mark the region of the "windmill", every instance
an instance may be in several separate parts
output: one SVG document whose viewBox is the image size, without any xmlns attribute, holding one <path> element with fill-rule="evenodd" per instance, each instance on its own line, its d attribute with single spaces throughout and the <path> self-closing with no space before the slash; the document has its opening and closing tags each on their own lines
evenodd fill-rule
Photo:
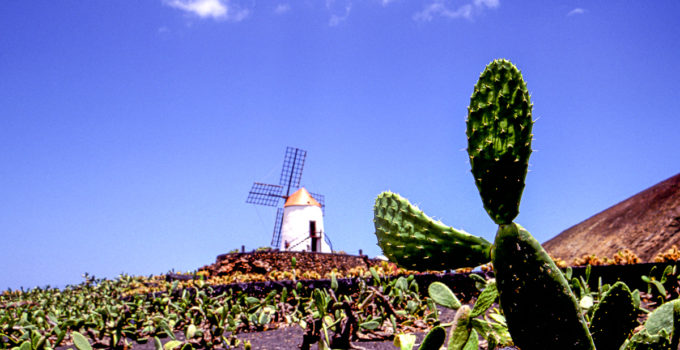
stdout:
<svg viewBox="0 0 680 350">
<path fill-rule="evenodd" d="M 246 203 L 276 207 L 280 205 L 280 200 L 284 199 L 284 208 L 278 208 L 271 244 L 272 247 L 284 250 L 328 252 L 332 251 L 332 245 L 328 237 L 323 230 L 323 213 L 325 209 L 325 200 L 323 195 L 308 192 L 305 188 L 300 188 L 300 181 L 307 151 L 287 146 L 283 166 L 278 185 L 255 182 L 248 195 Z M 282 230 L 284 238 L 282 243 Z M 294 193 L 290 192 L 297 189 Z"/>
</svg>

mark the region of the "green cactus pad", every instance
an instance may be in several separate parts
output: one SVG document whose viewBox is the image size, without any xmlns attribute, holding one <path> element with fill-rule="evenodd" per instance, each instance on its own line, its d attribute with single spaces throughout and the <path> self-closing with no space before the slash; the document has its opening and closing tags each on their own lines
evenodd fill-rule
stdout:
<svg viewBox="0 0 680 350">
<path fill-rule="evenodd" d="M 501 225 L 497 233 L 492 254 L 497 286 L 500 296 L 500 303 L 506 318 L 510 333 L 515 344 L 523 350 L 563 350 L 594 349 L 594 345 L 584 319 L 580 314 L 578 304 L 567 283 L 566 279 L 539 243 L 524 228 L 514 223 L 507 225 Z"/>
<path fill-rule="evenodd" d="M 644 325 L 644 331 L 646 331 L 648 335 L 657 335 L 666 334 L 668 339 L 672 346 L 676 346 L 672 349 L 677 349 L 680 336 L 678 329 L 680 321 L 680 299 L 675 299 L 675 300 L 664 303 L 650 314 Z M 635 339 L 641 337 L 636 334 Z"/>
<path fill-rule="evenodd" d="M 428 288 L 428 294 L 432 300 L 436 303 L 444 307 L 451 309 L 457 309 L 461 307 L 461 303 L 455 295 L 448 286 L 441 282 L 436 281 L 430 284 Z"/>
<path fill-rule="evenodd" d="M 442 326 L 436 326 L 430 330 L 423 340 L 423 341 L 418 349 L 421 350 L 439 350 L 444 343 L 446 339 L 446 332 Z"/>
<path fill-rule="evenodd" d="M 648 318 L 645 323 L 645 327 L 651 335 L 659 332 L 664 328 L 668 334 L 672 334 L 674 330 L 674 310 L 680 307 L 680 299 L 675 299 L 675 300 L 667 302 L 663 304 L 649 314 Z"/>
<path fill-rule="evenodd" d="M 532 106 L 527 88 L 520 71 L 509 61 L 501 59 L 491 62 L 480 76 L 470 100 L 467 123 L 468 151 L 473 174 L 485 208 L 490 217 L 498 224 L 509 224 L 519 214 L 519 206 L 528 166 L 528 160 L 531 153 Z"/>
<path fill-rule="evenodd" d="M 467 342 L 462 350 L 479 350 L 479 343 L 478 334 L 476 330 L 472 329 L 470 333 L 470 335 Z"/>
<path fill-rule="evenodd" d="M 492 305 L 498 297 L 498 291 L 496 285 L 496 281 L 492 278 L 487 284 L 483 291 L 479 295 L 474 305 L 471 313 L 471 317 L 476 317 L 481 315 L 485 313 Z"/>
<path fill-rule="evenodd" d="M 676 349 L 671 346 L 670 336 L 663 330 L 658 334 L 651 335 L 644 329 L 637 333 L 623 345 L 620 349 L 631 350 L 672 350 Z"/>
<path fill-rule="evenodd" d="M 74 331 L 71 335 L 71 337 L 75 347 L 79 350 L 92 350 L 92 348 L 87 338 L 80 333 Z"/>
<path fill-rule="evenodd" d="M 449 341 L 447 346 L 447 350 L 463 350 L 468 342 L 472 328 L 471 327 L 471 316 L 470 318 L 471 308 L 467 305 L 463 305 L 458 310 L 454 318 L 451 330 L 450 331 Z"/>
<path fill-rule="evenodd" d="M 374 222 L 379 245 L 385 255 L 392 261 L 405 268 L 417 270 L 441 270 L 468 267 L 474 267 L 490 261 L 490 255 L 491 243 L 480 237 L 474 236 L 447 226 L 430 218 L 402 197 L 392 192 L 383 192 L 376 199 L 374 210 Z"/>
<path fill-rule="evenodd" d="M 598 349 L 618 349 L 633 331 L 638 324 L 637 319 L 637 309 L 634 304 L 633 296 L 625 283 L 621 282 L 617 282 L 603 295 L 602 299 L 595 307 L 591 322 L 590 329 L 594 343 Z"/>
</svg>

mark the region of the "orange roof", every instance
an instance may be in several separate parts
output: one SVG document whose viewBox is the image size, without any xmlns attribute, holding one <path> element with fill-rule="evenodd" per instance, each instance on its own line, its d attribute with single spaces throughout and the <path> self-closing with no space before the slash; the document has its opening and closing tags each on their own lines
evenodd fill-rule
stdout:
<svg viewBox="0 0 680 350">
<path fill-rule="evenodd" d="M 288 197 L 283 207 L 292 206 L 297 206 L 295 205 L 304 206 L 315 206 L 322 207 L 310 194 L 305 188 L 300 188 L 300 189 Z"/>
</svg>

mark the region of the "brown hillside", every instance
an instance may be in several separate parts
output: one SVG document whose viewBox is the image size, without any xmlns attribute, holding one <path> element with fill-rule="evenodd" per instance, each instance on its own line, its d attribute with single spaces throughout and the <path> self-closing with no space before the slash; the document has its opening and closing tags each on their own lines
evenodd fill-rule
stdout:
<svg viewBox="0 0 680 350">
<path fill-rule="evenodd" d="M 680 173 L 623 201 L 570 228 L 543 244 L 544 248 L 554 257 L 558 257 L 568 262 L 585 254 L 594 254 L 600 257 L 610 257 L 618 251 L 627 248 L 633 251 L 644 262 L 651 262 L 657 254 L 665 251 L 674 245 L 680 246 Z"/>
</svg>

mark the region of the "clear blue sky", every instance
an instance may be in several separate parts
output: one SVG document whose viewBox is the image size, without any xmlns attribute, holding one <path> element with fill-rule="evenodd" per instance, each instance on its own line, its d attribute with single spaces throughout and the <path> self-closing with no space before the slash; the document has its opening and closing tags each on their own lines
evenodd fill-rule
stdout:
<svg viewBox="0 0 680 350">
<path fill-rule="evenodd" d="M 375 196 L 383 190 L 397 191 L 446 224 L 492 239 L 496 229 L 482 207 L 467 161 L 464 119 L 472 88 L 485 65 L 495 58 L 508 58 L 522 70 L 534 103 L 534 151 L 518 221 L 543 242 L 576 223 L 680 171 L 678 115 L 680 108 L 680 1 L 612 2 L 608 1 L 400 0 L 258 1 L 254 0 L 36 1 L 0 1 L 0 289 L 78 283 L 83 272 L 110 278 L 122 272 L 136 275 L 193 270 L 213 262 L 217 255 L 244 245 L 249 249 L 269 245 L 276 209 L 244 203 L 252 182 L 277 183 L 286 145 L 308 150 L 302 182 L 310 191 L 326 195 L 326 229 L 336 249 L 354 253 L 360 249 L 372 256 L 380 254 L 373 231 L 372 207 Z"/>
</svg>

